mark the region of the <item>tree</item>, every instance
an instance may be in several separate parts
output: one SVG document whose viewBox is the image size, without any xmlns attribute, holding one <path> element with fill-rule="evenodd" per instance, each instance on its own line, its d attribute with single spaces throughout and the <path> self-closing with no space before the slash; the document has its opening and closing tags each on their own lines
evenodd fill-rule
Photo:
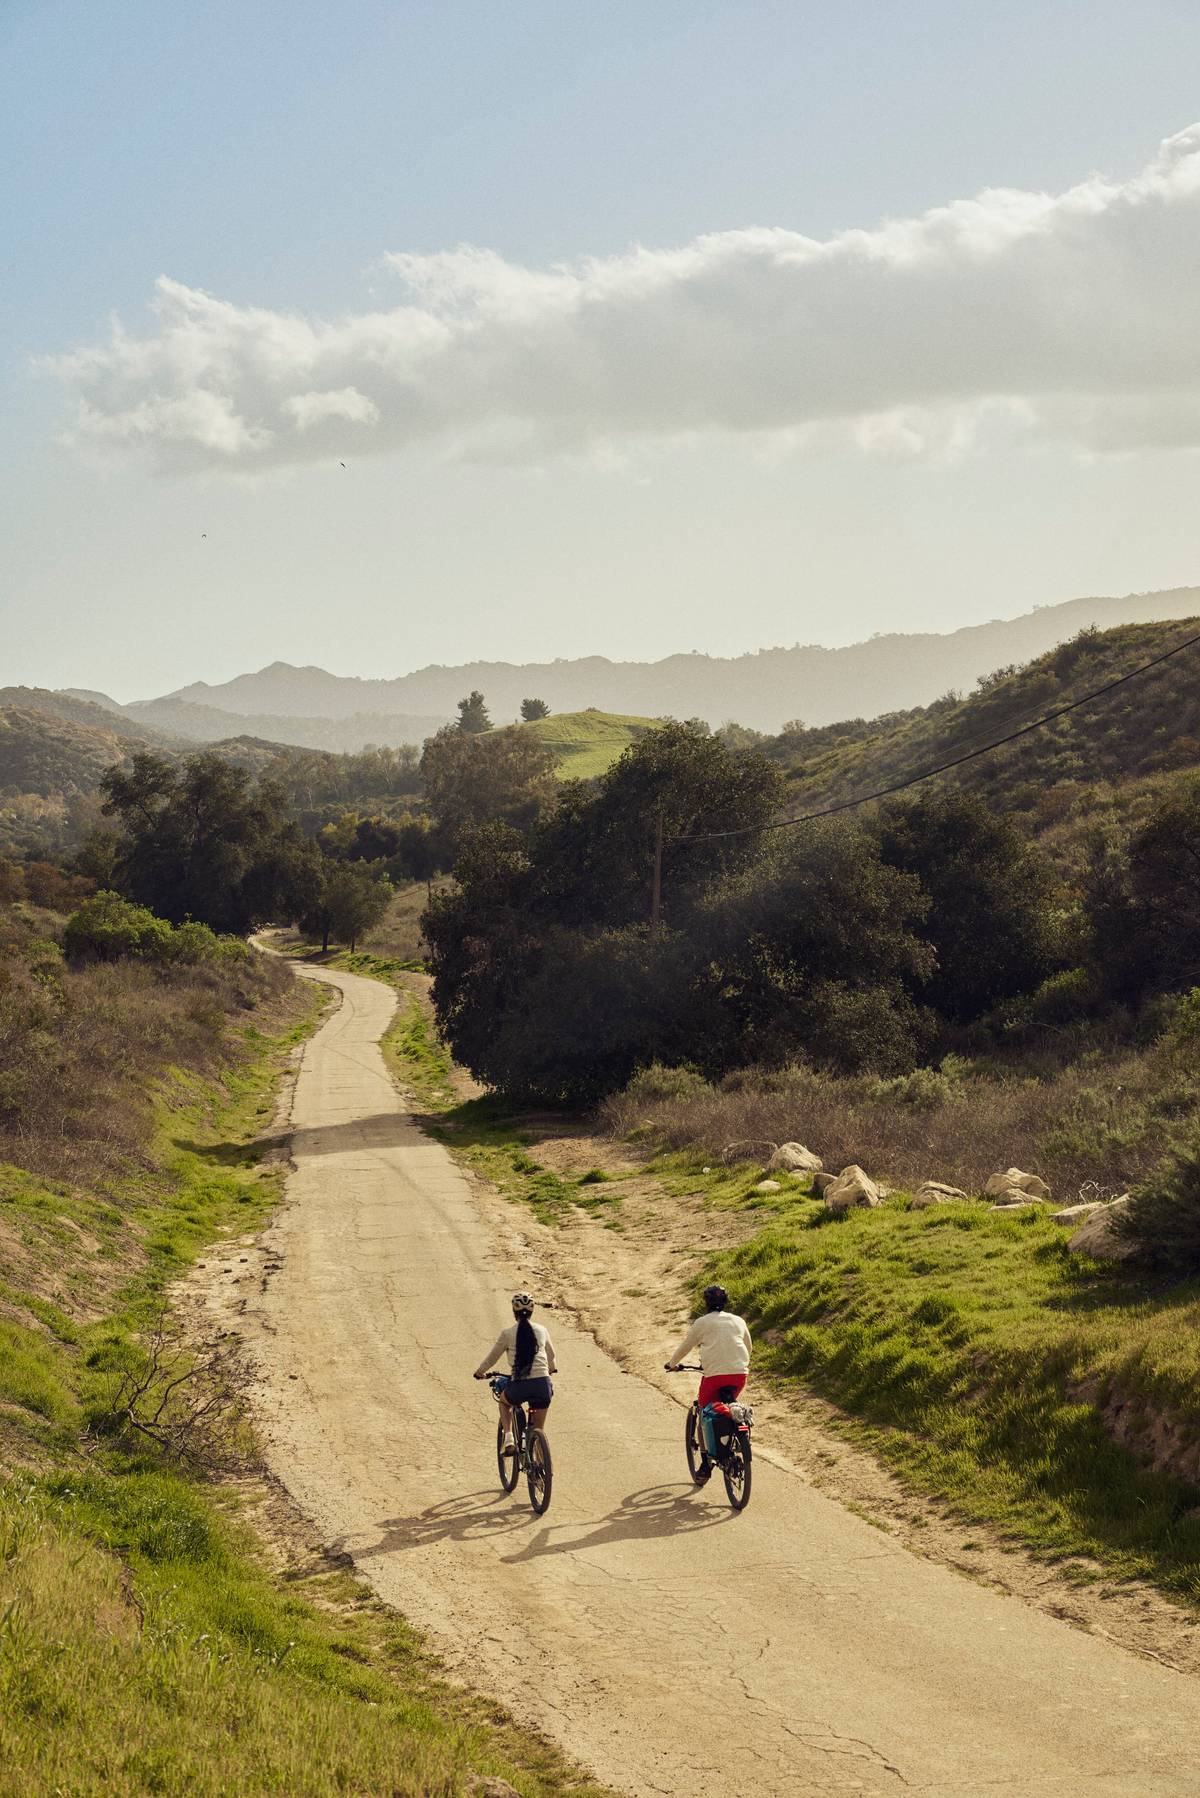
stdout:
<svg viewBox="0 0 1200 1798">
<path fill-rule="evenodd" d="M 735 751 L 702 726 L 669 722 L 634 742 L 592 787 L 580 782 L 563 783 L 559 805 L 540 821 L 535 833 L 535 857 L 543 871 L 547 908 L 563 922 L 595 926 L 642 922 L 648 918 L 659 818 L 663 824 L 663 916 L 681 920 L 697 887 L 742 865 L 757 852 L 758 830 L 778 811 L 784 789 L 783 776 L 761 753 Z"/>
<path fill-rule="evenodd" d="M 803 1056 L 840 1071 L 898 1072 L 912 1067 L 932 1036 L 931 1021 L 912 996 L 931 976 L 936 961 L 924 933 L 929 904 L 916 877 L 887 864 L 869 832 L 846 820 L 829 820 L 769 838 L 751 863 L 713 886 L 699 900 L 686 929 L 702 953 L 708 998 L 689 1058 L 714 1073 L 750 1063 L 780 1063 Z"/>
<path fill-rule="evenodd" d="M 248 773 L 211 751 L 189 757 L 180 768 L 149 754 L 136 755 L 128 768 L 110 768 L 102 779 L 106 814 L 119 817 L 125 829 L 118 860 L 119 886 L 126 895 L 176 924 L 191 916 L 221 932 L 242 933 L 292 904 L 294 897 L 284 880 L 285 871 L 302 872 L 302 840 L 285 820 L 284 794 L 267 780 L 254 785 Z"/>
<path fill-rule="evenodd" d="M 523 721 L 530 722 L 545 718 L 550 716 L 550 708 L 543 700 L 536 698 L 524 698 L 520 706 L 520 716 Z"/>
<path fill-rule="evenodd" d="M 554 755 L 538 738 L 514 725 L 472 736 L 456 726 L 446 726 L 426 742 L 421 764 L 426 800 L 452 853 L 471 831 L 489 822 L 504 821 L 526 829 L 555 795 Z"/>
<path fill-rule="evenodd" d="M 459 719 L 456 730 L 468 735 L 475 735 L 491 730 L 493 726 L 482 693 L 478 690 L 473 690 L 469 695 L 458 702 Z"/>
<path fill-rule="evenodd" d="M 1052 877 L 1041 854 L 1009 819 L 996 814 L 978 795 L 951 789 L 896 803 L 881 815 L 877 833 L 885 862 L 916 877 L 932 901 L 925 933 L 936 951 L 937 967 L 922 996 L 944 1017 L 959 1023 L 974 1020 L 1005 999 L 1033 991 L 1056 965 Z"/>
<path fill-rule="evenodd" d="M 322 951 L 327 951 L 331 940 L 343 941 L 353 952 L 360 937 L 382 919 L 392 898 L 392 888 L 386 878 L 373 874 L 365 864 L 327 860 L 323 867 L 321 884 L 311 903 L 298 920 L 308 935 L 322 937 Z"/>
<path fill-rule="evenodd" d="M 1200 778 L 1182 779 L 1168 788 L 1146 821 L 1125 840 L 1112 832 L 1092 838 L 1086 900 L 1099 973 L 1110 996 L 1136 1001 L 1153 991 L 1178 991 L 1200 983 Z"/>
</svg>

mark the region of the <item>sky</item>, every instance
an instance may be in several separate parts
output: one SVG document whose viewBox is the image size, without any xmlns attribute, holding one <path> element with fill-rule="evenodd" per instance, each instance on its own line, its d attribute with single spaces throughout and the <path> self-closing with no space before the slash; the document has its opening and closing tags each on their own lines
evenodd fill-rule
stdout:
<svg viewBox="0 0 1200 1798">
<path fill-rule="evenodd" d="M 607 0 L 604 5 L 205 0 L 205 5 L 0 0 L 0 643 L 0 681 L 100 689 L 127 701 L 281 660 L 386 676 L 436 662 L 738 653 L 780 643 L 846 643 L 886 630 L 945 630 L 1076 596 L 1200 584 L 1200 10 L 1185 0 L 1026 0 L 965 8 L 960 1 Z"/>
</svg>

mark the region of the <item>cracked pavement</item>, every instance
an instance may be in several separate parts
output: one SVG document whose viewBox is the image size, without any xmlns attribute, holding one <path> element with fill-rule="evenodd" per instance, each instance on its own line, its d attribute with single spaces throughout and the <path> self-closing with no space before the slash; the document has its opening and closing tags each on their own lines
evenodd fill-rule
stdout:
<svg viewBox="0 0 1200 1798">
<path fill-rule="evenodd" d="M 377 1045 L 395 1004 L 388 987 L 351 975 L 305 966 L 300 973 L 338 987 L 343 1002 L 305 1048 L 292 1101 L 293 1163 L 284 1208 L 254 1249 L 253 1278 L 211 1298 L 243 1335 L 256 1368 L 254 1399 L 270 1467 L 331 1544 L 346 1551 L 377 1593 L 430 1635 L 451 1670 L 551 1735 L 602 1779 L 636 1798 L 685 1795 L 710 1782 L 761 1798 L 819 1794 L 923 1794 L 925 1798 L 1200 1798 L 1200 1684 L 912 1555 L 781 1465 L 757 1460 L 751 1506 L 735 1517 L 718 1482 L 694 1491 L 683 1466 L 683 1406 L 620 1368 L 565 1311 L 551 1318 L 561 1369 L 549 1423 L 556 1483 L 549 1515 L 533 1517 L 521 1486 L 510 1499 L 499 1493 L 494 1454 L 495 1404 L 470 1373 L 508 1315 L 508 1294 L 531 1278 L 530 1222 L 471 1179 L 408 1118 Z"/>
</svg>

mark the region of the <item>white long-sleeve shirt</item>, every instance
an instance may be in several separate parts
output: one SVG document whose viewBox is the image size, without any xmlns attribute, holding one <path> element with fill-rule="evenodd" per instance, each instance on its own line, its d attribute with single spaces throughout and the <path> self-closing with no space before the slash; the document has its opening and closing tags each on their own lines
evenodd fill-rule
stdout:
<svg viewBox="0 0 1200 1798">
<path fill-rule="evenodd" d="M 706 1374 L 741 1374 L 749 1371 L 752 1343 L 750 1332 L 744 1320 L 738 1315 L 725 1311 L 704 1313 L 694 1321 L 669 1358 L 672 1365 L 681 1363 L 692 1350 L 698 1351 L 701 1366 Z"/>
<path fill-rule="evenodd" d="M 546 1329 L 538 1323 L 530 1323 L 537 1342 L 537 1351 L 524 1377 L 532 1378 L 547 1377 L 557 1372 L 554 1346 Z M 515 1349 L 518 1326 L 515 1322 L 501 1332 L 495 1343 L 476 1371 L 479 1376 L 487 1373 L 503 1356 L 507 1354 L 510 1372 L 515 1372 Z"/>
</svg>

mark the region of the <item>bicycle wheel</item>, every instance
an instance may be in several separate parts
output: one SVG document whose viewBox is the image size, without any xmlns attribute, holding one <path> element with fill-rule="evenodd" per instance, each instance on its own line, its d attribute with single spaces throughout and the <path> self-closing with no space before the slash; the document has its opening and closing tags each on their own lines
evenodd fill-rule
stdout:
<svg viewBox="0 0 1200 1798">
<path fill-rule="evenodd" d="M 497 1421 L 496 1452 L 501 1488 L 506 1493 L 511 1493 L 516 1485 L 520 1472 L 519 1455 L 504 1456 L 505 1435 L 503 1422 Z"/>
<path fill-rule="evenodd" d="M 530 1428 L 527 1435 L 527 1480 L 530 1503 L 535 1514 L 543 1515 L 549 1507 L 552 1488 L 552 1463 L 548 1440 L 540 1429 Z"/>
<path fill-rule="evenodd" d="M 700 1485 L 705 1483 L 711 1471 L 711 1467 L 702 1445 L 699 1416 L 694 1403 L 688 1410 L 685 1426 L 685 1449 L 689 1472 L 694 1483 Z"/>
<path fill-rule="evenodd" d="M 751 1453 L 749 1437 L 739 1432 L 732 1438 L 727 1457 L 722 1466 L 723 1476 L 729 1502 L 735 1511 L 741 1511 L 748 1503 L 751 1491 Z"/>
</svg>

